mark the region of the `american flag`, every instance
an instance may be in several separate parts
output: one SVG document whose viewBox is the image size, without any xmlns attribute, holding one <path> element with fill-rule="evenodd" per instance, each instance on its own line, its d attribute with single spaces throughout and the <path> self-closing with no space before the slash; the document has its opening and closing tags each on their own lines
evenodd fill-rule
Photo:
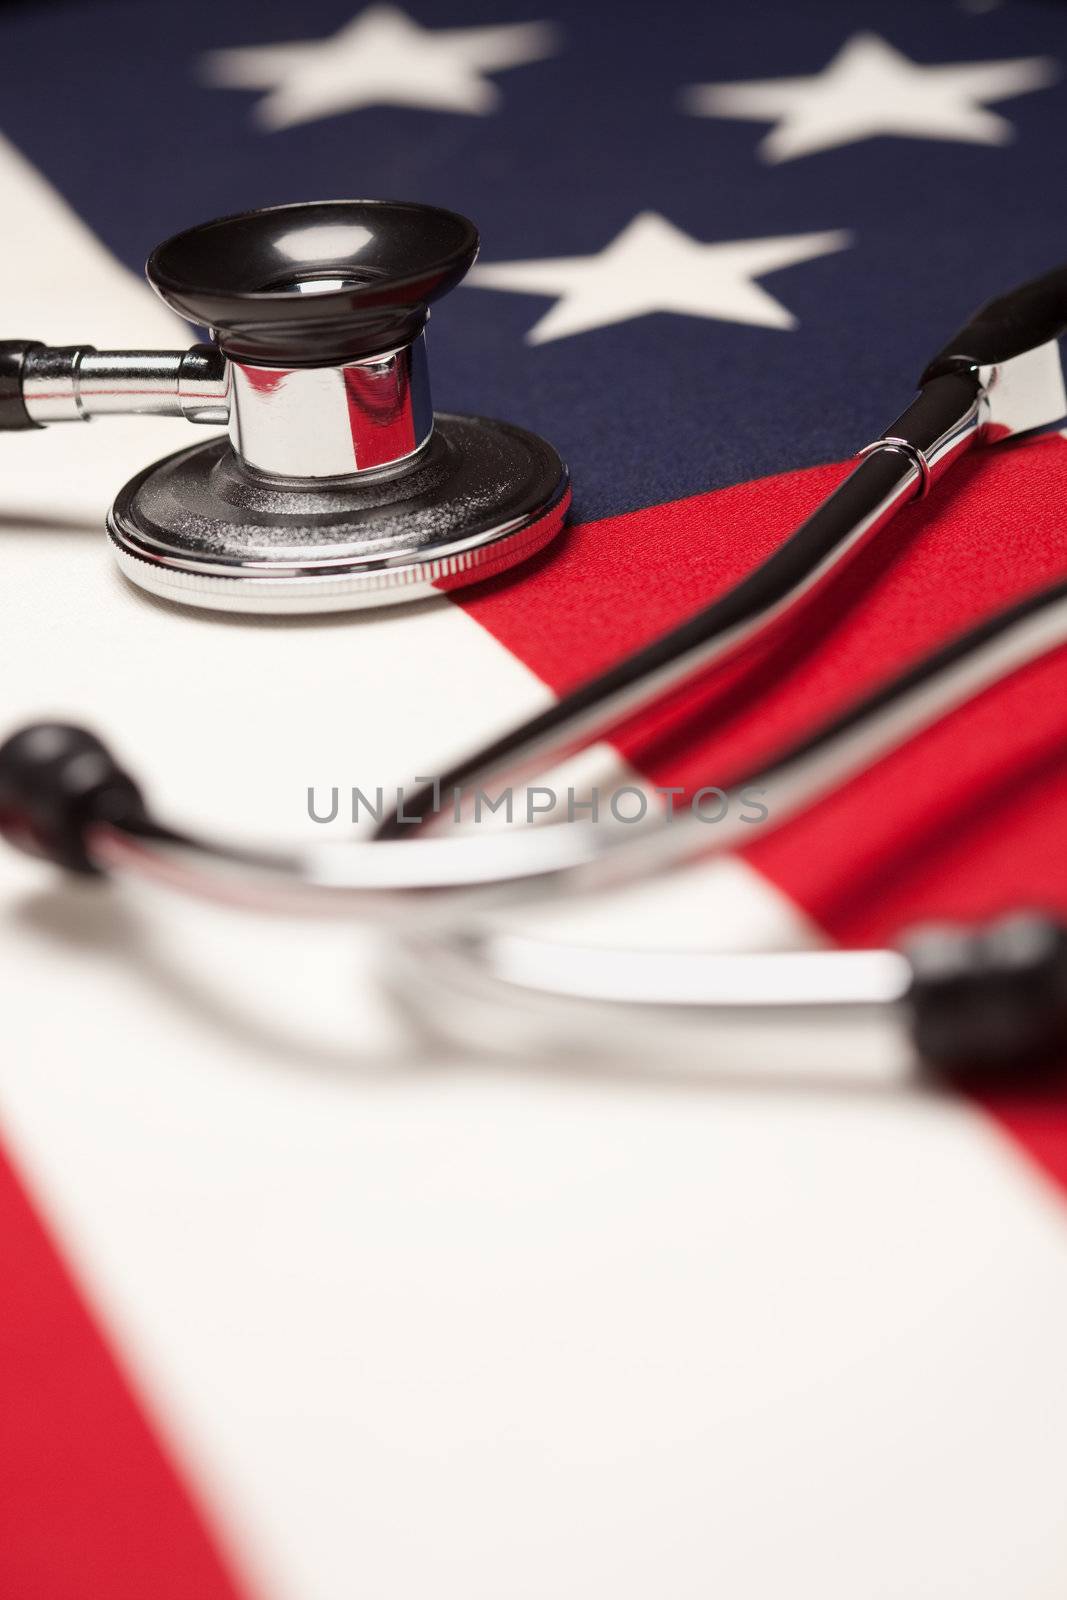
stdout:
<svg viewBox="0 0 1067 1600">
<path fill-rule="evenodd" d="M 698 1600 L 1061 1600 L 1067 1580 L 1067 1099 L 1054 1087 L 982 1100 L 914 1089 L 895 1039 L 845 1045 L 846 1068 L 782 1085 L 771 1047 L 676 1061 L 672 1040 L 585 1055 L 440 1036 L 384 983 L 374 929 L 305 927 L 55 879 L 10 854 L 0 864 L 0 1594 L 7 1600 L 414 1600 L 428 1595 Z M 705 603 L 773 549 L 905 404 L 927 359 L 979 302 L 1066 259 L 1067 11 L 1039 0 L 754 1 L 430 0 L 353 9 L 353 0 L 83 0 L 0 11 L 0 264 L 5 336 L 154 348 L 189 338 L 140 277 L 155 242 L 204 218 L 286 200 L 369 195 L 434 202 L 471 215 L 483 233 L 479 265 L 432 319 L 436 404 L 515 420 L 552 440 L 574 475 L 574 525 L 550 555 L 502 580 L 405 611 L 299 620 L 185 614 L 130 589 L 110 565 L 100 530 L 113 492 L 146 462 L 189 441 L 185 424 L 140 419 L 6 438 L 0 451 L 1 727 L 52 713 L 104 729 L 172 816 L 222 835 L 309 840 L 309 786 L 401 784 L 450 762 Z M 747 851 L 635 893 L 610 923 L 657 942 L 785 948 L 885 942 L 914 922 L 1038 904 L 1067 912 L 1063 653 L 1009 679 Z M 975 455 L 877 542 L 788 674 L 763 683 L 758 710 L 624 742 L 622 768 L 661 785 L 713 783 L 1010 598 L 1062 573 L 1067 547 L 1067 446 L 1056 436 Z"/>
</svg>

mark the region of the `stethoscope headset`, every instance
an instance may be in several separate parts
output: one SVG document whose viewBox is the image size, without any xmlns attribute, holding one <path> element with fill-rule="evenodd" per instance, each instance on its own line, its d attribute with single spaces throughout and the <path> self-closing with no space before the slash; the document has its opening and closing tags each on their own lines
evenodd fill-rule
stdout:
<svg viewBox="0 0 1067 1600">
<path fill-rule="evenodd" d="M 490 913 L 553 895 L 600 891 L 674 870 L 740 843 L 736 805 L 713 832 L 682 812 L 624 829 L 590 821 L 502 830 L 440 829 L 434 815 L 441 792 L 464 795 L 491 781 L 526 781 L 611 734 L 626 718 L 664 703 L 796 626 L 852 557 L 911 499 L 925 495 L 966 450 L 1062 424 L 1067 406 L 1057 340 L 1067 323 L 1067 268 L 987 304 L 926 367 L 915 398 L 838 487 L 766 561 L 700 612 L 461 763 L 404 805 L 414 830 L 389 817 L 374 838 L 296 852 L 256 852 L 193 837 L 156 820 L 136 783 L 92 732 L 58 723 L 26 726 L 0 746 L 0 832 L 11 844 L 78 874 L 137 875 L 206 897 L 260 910 L 373 917 L 422 965 L 458 988 L 507 1003 L 549 1005 L 557 1018 L 634 1013 L 695 1019 L 836 1014 L 857 1009 L 901 1018 L 923 1063 L 956 1074 L 1046 1063 L 1067 1045 L 1067 929 L 1040 912 L 1017 913 L 986 927 L 921 929 L 898 949 L 725 954 L 562 945 L 500 931 Z M 172 237 L 152 254 L 146 272 L 164 301 L 213 337 L 185 352 L 101 352 L 21 341 L 0 342 L 0 430 L 27 429 L 121 412 L 179 415 L 230 430 L 149 466 L 120 491 L 106 523 L 115 557 L 133 583 L 176 602 L 223 610 L 293 613 L 393 604 L 494 576 L 544 548 L 563 525 L 570 497 L 567 471 L 554 449 L 531 433 L 500 421 L 432 414 L 423 336 L 429 305 L 459 282 L 478 252 L 474 225 L 450 211 L 407 203 L 337 201 L 278 207 L 214 221 Z M 997 612 L 732 782 L 731 796 L 759 787 L 767 795 L 767 828 L 777 826 L 971 697 L 1067 641 L 1067 579 Z"/>
</svg>

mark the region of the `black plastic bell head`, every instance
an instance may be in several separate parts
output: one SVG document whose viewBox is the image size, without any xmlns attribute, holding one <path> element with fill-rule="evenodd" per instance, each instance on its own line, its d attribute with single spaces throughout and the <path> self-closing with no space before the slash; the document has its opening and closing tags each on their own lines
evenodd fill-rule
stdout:
<svg viewBox="0 0 1067 1600">
<path fill-rule="evenodd" d="M 364 358 L 410 343 L 421 331 L 430 303 L 457 285 L 475 260 L 479 242 L 477 230 L 467 218 L 445 209 L 415 203 L 368 200 L 335 200 L 283 205 L 216 219 L 174 235 L 155 249 L 146 266 L 150 283 L 170 307 L 194 324 L 211 328 L 222 350 L 233 359 L 289 366 L 332 364 Z"/>
</svg>

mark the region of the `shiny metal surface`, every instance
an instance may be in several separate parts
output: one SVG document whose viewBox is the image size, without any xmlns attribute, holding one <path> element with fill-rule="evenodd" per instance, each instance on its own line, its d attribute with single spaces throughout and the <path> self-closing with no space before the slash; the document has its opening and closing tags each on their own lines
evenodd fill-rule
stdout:
<svg viewBox="0 0 1067 1600">
<path fill-rule="evenodd" d="M 128 874 L 240 910 L 367 919 L 385 938 L 386 969 L 393 992 L 420 1009 L 427 1025 L 500 1050 L 499 1016 L 508 1016 L 508 1038 L 551 1043 L 552 1051 L 645 1041 L 659 1062 L 667 1048 L 693 1045 L 703 1066 L 713 1045 L 731 1052 L 745 1036 L 778 1070 L 802 1041 L 805 1024 L 819 1024 L 812 1064 L 820 1075 L 826 1071 L 824 1024 L 882 1029 L 895 1040 L 914 1025 L 915 977 L 909 957 L 890 950 L 791 952 L 641 951 L 531 938 L 496 920 L 499 911 L 577 893 L 606 891 L 736 844 L 741 823 L 703 826 L 689 818 L 626 825 L 584 822 L 483 833 L 473 829 L 438 838 L 422 831 L 413 841 L 375 840 L 275 853 L 230 849 L 179 835 L 145 819 L 95 826 L 86 840 L 91 861 L 111 874 Z M 875 716 L 835 723 L 833 737 L 802 746 L 768 769 L 769 826 L 775 826 L 963 701 L 1067 639 L 1067 584 L 1051 598 L 926 680 L 921 674 Z"/>
<path fill-rule="evenodd" d="M 998 364 L 978 367 L 978 379 L 982 389 L 981 416 L 983 442 L 992 443 L 1024 433 L 1052 427 L 1067 418 L 1067 404 L 1062 353 L 1059 340 L 1053 339 Z"/>
<path fill-rule="evenodd" d="M 198 345 L 187 351 L 97 351 L 89 346 L 31 348 L 22 375 L 24 413 L 37 425 L 121 414 L 180 416 L 197 423 L 229 425 L 230 440 L 211 440 L 155 463 L 122 488 L 108 516 L 108 529 L 120 567 L 139 586 L 169 600 L 213 610 L 283 614 L 327 612 L 410 602 L 496 575 L 541 550 L 563 525 L 571 496 L 566 468 L 550 445 L 523 430 L 482 418 L 434 417 L 422 331 L 409 344 L 338 365 L 282 366 L 230 360 L 215 346 Z M 303 299 L 322 298 L 318 279 Z"/>
<path fill-rule="evenodd" d="M 31 418 L 40 425 L 63 421 L 86 421 L 105 415 L 138 414 L 184 417 L 191 422 L 225 425 L 230 415 L 230 381 L 227 361 L 213 346 L 197 345 L 186 351 L 98 351 L 90 346 L 63 348 L 44 347 L 27 355 L 23 386 L 24 403 Z"/>
<path fill-rule="evenodd" d="M 163 598 L 208 609 L 269 614 L 298 614 L 391 605 L 438 594 L 500 573 L 542 549 L 561 529 L 570 500 L 568 473 L 556 453 L 542 439 L 507 424 L 442 414 L 424 450 L 401 470 L 340 479 L 276 481 L 244 470 L 225 438 L 209 440 L 148 467 L 121 490 L 108 517 L 108 531 L 122 571 L 136 584 Z"/>
<path fill-rule="evenodd" d="M 168 560 L 150 560 L 131 549 L 122 530 L 109 520 L 108 530 L 119 569 L 137 586 L 164 599 L 185 605 L 237 614 L 300 615 L 369 609 L 438 597 L 445 591 L 477 582 L 530 558 L 549 543 L 563 526 L 570 490 L 560 495 L 537 519 L 515 519 L 416 558 L 404 553 L 363 560 L 354 557 L 347 567 L 284 566 L 276 563 L 212 570 L 204 564 L 190 570 Z"/>
<path fill-rule="evenodd" d="M 960 362 L 955 373 L 930 380 L 910 408 L 886 433 L 859 452 L 861 457 L 883 450 L 900 452 L 917 467 L 920 475 L 919 497 L 926 494 L 939 477 L 972 443 L 991 445 L 1021 434 L 1051 428 L 1067 418 L 1067 393 L 1059 340 L 1052 340 L 1000 363 L 982 366 Z M 972 397 L 961 406 L 954 404 L 945 377 L 971 387 Z"/>
<path fill-rule="evenodd" d="M 983 442 L 984 394 L 978 375 L 970 370 L 933 380 L 921 390 L 906 412 L 881 436 L 858 452 L 860 459 L 885 452 L 901 457 L 915 468 L 917 473 L 915 498 L 924 498 L 932 486 L 961 455 L 977 442 Z"/>
<path fill-rule="evenodd" d="M 908 500 L 922 496 L 976 443 L 992 444 L 1021 432 L 1050 427 L 1064 419 L 1067 404 L 1059 345 L 1055 339 L 992 367 L 962 361 L 928 380 L 905 411 L 880 438 L 860 452 L 859 465 L 787 544 L 819 532 L 812 545 L 823 553 L 795 565 L 789 585 L 767 583 L 767 599 L 750 603 L 742 619 L 729 626 L 711 624 L 702 632 L 696 619 L 634 656 L 444 775 L 447 787 L 527 782 L 596 742 L 610 738 L 618 726 L 711 670 L 738 661 L 748 649 L 770 641 L 778 624 L 791 623 L 804 606 L 816 600 L 845 564 L 855 557 Z M 752 578 L 753 583 L 771 570 L 783 552 L 776 552 Z M 411 802 L 411 810 L 429 809 L 430 796 L 424 793 Z"/>
<path fill-rule="evenodd" d="M 894 452 L 903 456 L 917 468 L 919 476 L 915 498 L 922 499 L 929 493 L 932 479 L 932 471 L 930 462 L 925 453 L 907 440 L 893 436 L 885 436 L 865 446 L 857 453 L 859 457 L 866 457 L 882 451 Z"/>
<path fill-rule="evenodd" d="M 570 498 L 568 474 L 556 451 L 523 430 L 481 418 L 448 418 L 438 430 L 432 407 L 424 334 L 430 306 L 459 283 L 478 253 L 478 232 L 470 220 L 444 208 L 403 201 L 343 200 L 281 205 L 218 218 L 174 235 L 155 248 L 145 271 L 164 303 L 194 326 L 209 329 L 213 343 L 186 351 L 97 351 L 89 344 L 56 349 L 26 338 L 0 341 L 0 431 L 127 413 L 184 417 L 193 422 L 228 426 L 229 441 L 183 451 L 153 465 L 119 490 L 107 526 L 121 568 L 137 585 L 172 601 L 225 611 L 293 614 L 352 609 L 414 600 L 495 575 L 542 549 L 563 524 Z"/>
<path fill-rule="evenodd" d="M 913 1023 L 908 1002 L 896 999 L 911 970 L 896 951 L 863 952 L 874 960 L 861 971 L 833 959 L 853 952 L 804 952 L 808 965 L 784 974 L 777 953 L 755 952 L 734 958 L 707 951 L 655 952 L 652 981 L 662 973 L 667 991 L 654 997 L 648 981 L 639 993 L 612 998 L 616 977 L 644 964 L 648 952 L 588 949 L 487 935 L 482 939 L 426 937 L 411 929 L 387 941 L 381 959 L 382 979 L 395 1002 L 415 1013 L 426 1032 L 463 1050 L 556 1065 L 565 1072 L 578 1063 L 680 1083 L 709 1080 L 799 1086 L 899 1089 L 917 1081 L 916 1063 L 901 1046 Z M 564 962 L 573 954 L 579 992 L 555 986 Z M 809 983 L 817 999 L 794 1001 L 795 979 Z M 744 985 L 745 1000 L 720 996 L 735 977 Z"/>
<path fill-rule="evenodd" d="M 344 365 L 288 368 L 232 361 L 233 399 L 229 420 L 231 441 L 239 459 L 256 471 L 272 476 L 305 479 L 347 477 L 391 466 L 409 459 L 427 444 L 434 425 L 424 338 L 421 333 L 412 345 Z"/>
<path fill-rule="evenodd" d="M 750 647 L 770 638 L 776 625 L 792 619 L 804 602 L 815 601 L 836 572 L 876 534 L 914 494 L 921 478 L 918 467 L 902 454 L 888 460 L 881 452 L 877 458 L 862 463 L 819 511 L 838 505 L 854 490 L 863 507 L 858 515 L 848 512 L 847 530 L 823 558 L 808 567 L 787 592 L 729 629 L 698 639 L 649 667 L 639 663 L 626 681 L 613 682 L 616 672 L 605 675 L 605 688 L 593 684 L 444 775 L 443 786 L 468 789 L 491 782 L 518 784 L 547 773 L 564 760 L 610 735 L 621 722 L 642 712 L 712 668 L 739 660 Z M 419 796 L 410 802 L 412 814 L 419 809 Z"/>
<path fill-rule="evenodd" d="M 237 458 L 256 472 L 276 478 L 314 479 L 347 478 L 406 462 L 426 446 L 433 430 L 433 414 L 423 334 L 413 344 L 345 365 L 289 368 L 230 361 L 212 346 L 198 345 L 187 351 L 98 351 L 90 347 L 42 348 L 27 355 L 23 389 L 26 411 L 38 425 L 124 414 L 180 415 L 193 422 L 228 426 Z"/>
<path fill-rule="evenodd" d="M 763 830 L 775 828 L 1001 678 L 1067 642 L 1067 598 L 1060 598 L 1014 623 L 931 678 L 915 683 L 875 716 L 836 728 L 832 737 L 801 748 L 760 774 L 745 774 L 719 823 L 709 824 L 687 811 L 631 824 L 576 822 L 550 826 L 481 831 L 473 828 L 439 836 L 418 828 L 411 839 L 369 840 L 276 854 L 221 848 L 157 829 L 148 834 L 106 826 L 93 831 L 89 853 L 102 868 L 147 877 L 193 894 L 266 911 L 394 919 L 414 931 L 469 929 L 473 915 L 565 894 L 605 892 L 751 842 L 752 826 L 741 820 L 740 790 L 758 782 L 768 813 Z"/>
<path fill-rule="evenodd" d="M 154 827 L 148 832 L 103 823 L 92 831 L 89 842 L 92 860 L 113 874 L 126 874 L 235 909 L 317 917 L 371 917 L 377 925 L 408 925 L 413 917 L 424 933 L 436 925 L 449 928 L 473 913 L 550 893 L 559 876 L 598 861 L 611 846 L 607 830 L 587 822 L 564 827 L 526 829 L 514 834 L 427 836 L 410 846 L 396 841 L 355 841 L 301 851 L 253 852 L 219 846 Z"/>
<path fill-rule="evenodd" d="M 451 957 L 478 969 L 504 991 L 518 989 L 600 1005 L 748 1010 L 894 1004 L 905 997 L 912 979 L 908 958 L 893 950 L 830 950 L 726 953 L 706 950 L 626 949 L 554 942 L 508 933 L 488 931 L 450 940 Z M 412 941 L 425 949 L 429 941 Z"/>
</svg>

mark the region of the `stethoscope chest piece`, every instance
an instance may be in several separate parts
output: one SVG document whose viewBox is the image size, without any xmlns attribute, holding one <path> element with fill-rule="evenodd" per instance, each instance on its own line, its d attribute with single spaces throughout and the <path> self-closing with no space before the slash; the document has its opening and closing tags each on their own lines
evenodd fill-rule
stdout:
<svg viewBox="0 0 1067 1600">
<path fill-rule="evenodd" d="M 560 529 L 566 512 L 566 477 L 558 456 L 542 439 L 517 427 L 477 418 L 439 415 L 427 445 L 405 470 L 364 482 L 279 483 L 245 472 L 225 438 L 193 446 L 144 470 L 121 490 L 108 517 L 108 532 L 121 569 L 139 586 L 165 598 L 206 608 L 245 612 L 302 613 L 385 605 L 463 586 L 506 569 L 542 548 Z"/>
<path fill-rule="evenodd" d="M 212 332 L 213 343 L 182 352 L 104 352 L 7 343 L 0 357 L 0 425 L 30 427 L 123 411 L 155 412 L 228 427 L 228 435 L 191 446 L 143 470 L 120 491 L 108 517 L 109 538 L 123 572 L 140 587 L 172 601 L 233 612 L 303 613 L 387 605 L 463 586 L 503 571 L 545 547 L 563 525 L 570 498 L 567 471 L 551 445 L 525 429 L 489 419 L 432 413 L 423 331 L 430 303 L 458 284 L 477 254 L 477 232 L 467 219 L 439 208 L 395 202 L 337 201 L 277 207 L 221 219 L 180 233 L 157 248 L 146 267 L 150 283 L 174 311 Z"/>
</svg>

